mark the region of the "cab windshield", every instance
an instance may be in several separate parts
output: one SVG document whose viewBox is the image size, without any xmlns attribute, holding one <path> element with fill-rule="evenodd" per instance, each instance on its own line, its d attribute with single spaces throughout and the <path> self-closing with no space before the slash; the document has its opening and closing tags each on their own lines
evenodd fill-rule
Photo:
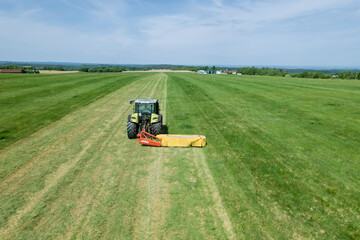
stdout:
<svg viewBox="0 0 360 240">
<path fill-rule="evenodd" d="M 155 111 L 155 104 L 137 104 L 135 109 L 137 113 L 148 114 L 154 113 Z"/>
</svg>

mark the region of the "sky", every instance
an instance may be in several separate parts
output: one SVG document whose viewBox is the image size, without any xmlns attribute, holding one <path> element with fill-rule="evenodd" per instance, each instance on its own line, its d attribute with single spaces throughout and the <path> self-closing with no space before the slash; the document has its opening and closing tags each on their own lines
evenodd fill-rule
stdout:
<svg viewBox="0 0 360 240">
<path fill-rule="evenodd" d="M 356 0 L 189 0 L 178 1 L 152 0 L 0 0 L 0 61 L 43 61 L 121 64 L 164 64 L 209 65 L 278 66 L 305 66 L 360 67 L 360 1 Z"/>
</svg>

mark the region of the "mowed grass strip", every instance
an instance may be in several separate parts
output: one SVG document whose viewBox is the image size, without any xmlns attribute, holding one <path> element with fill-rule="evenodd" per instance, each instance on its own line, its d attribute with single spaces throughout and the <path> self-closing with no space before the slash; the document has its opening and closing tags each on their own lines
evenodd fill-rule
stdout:
<svg viewBox="0 0 360 240">
<path fill-rule="evenodd" d="M 168 83 L 168 108 L 167 118 L 169 133 L 205 134 L 209 145 L 204 149 L 206 160 L 217 185 L 237 235 L 249 238 L 294 238 L 355 239 L 360 237 L 360 190 L 359 158 L 360 126 L 359 118 L 360 94 L 360 82 L 350 81 L 289 79 L 272 77 L 218 76 L 187 74 L 169 74 Z"/>
<path fill-rule="evenodd" d="M 110 164 L 108 157 L 110 153 L 106 151 L 110 140 L 118 142 L 118 133 L 123 136 L 122 140 L 126 140 L 126 117 L 131 107 L 128 101 L 131 96 L 137 96 L 146 90 L 152 89 L 152 84 L 158 79 L 155 74 L 142 74 L 141 78 L 106 96 L 68 115 L 51 126 L 45 128 L 19 144 L 15 144 L 10 148 L 3 149 L 0 159 L 1 169 L 9 170 L 11 175 L 5 172 L 7 177 L 0 182 L 0 238 L 12 238 L 14 233 L 16 238 L 48 238 L 55 235 L 59 237 L 64 235 L 65 231 L 60 233 L 59 229 L 73 228 L 72 223 L 65 220 L 75 221 L 70 217 L 74 210 L 75 219 L 77 224 L 82 224 L 81 219 L 83 215 L 76 217 L 79 212 L 73 208 L 77 203 L 67 201 L 74 193 L 87 194 L 82 191 L 91 191 L 89 195 L 84 196 L 93 200 L 88 204 L 97 204 L 98 199 L 93 199 L 93 194 L 98 194 L 99 188 L 108 188 L 98 177 L 109 177 L 102 172 L 100 176 L 95 174 L 100 169 L 105 171 L 118 169 L 103 167 L 105 163 Z M 95 159 L 98 161 L 84 172 L 85 165 Z M 38 231 L 33 230 L 48 223 L 52 225 Z M 18 161 L 27 163 L 23 166 L 17 165 L 14 169 L 13 165 Z M 63 191 L 69 186 L 76 186 L 69 192 Z M 83 187 L 78 188 L 75 181 L 80 181 Z M 81 174 L 89 177 L 83 178 L 78 178 Z M 90 184 L 94 184 L 93 188 L 87 189 Z M 92 183 L 92 178 L 99 180 Z M 53 203 L 56 210 L 52 211 Z M 50 218 L 55 215 L 62 217 Z M 58 201 L 65 201 L 64 205 Z M 81 206 L 86 203 L 80 202 Z M 116 145 L 116 150 L 120 147 Z"/>
<path fill-rule="evenodd" d="M 100 98 L 140 78 L 143 74 L 131 73 L 120 73 L 98 74 L 76 74 L 54 75 L 18 75 L 4 74 L 0 75 L 0 150 L 14 142 L 35 132 L 41 128 L 59 119 L 67 114 Z"/>
</svg>

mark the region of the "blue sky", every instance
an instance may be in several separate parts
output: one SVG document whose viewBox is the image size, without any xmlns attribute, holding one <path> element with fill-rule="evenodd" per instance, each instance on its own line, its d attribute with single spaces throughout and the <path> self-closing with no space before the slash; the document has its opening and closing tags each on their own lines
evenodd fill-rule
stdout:
<svg viewBox="0 0 360 240">
<path fill-rule="evenodd" d="M 160 64 L 217 65 L 322 66 L 360 67 L 360 1 L 354 0 L 244 0 L 186 0 L 182 1 L 110 0 L 0 0 L 0 60 L 23 61 L 55 61 L 128 64 Z"/>
</svg>

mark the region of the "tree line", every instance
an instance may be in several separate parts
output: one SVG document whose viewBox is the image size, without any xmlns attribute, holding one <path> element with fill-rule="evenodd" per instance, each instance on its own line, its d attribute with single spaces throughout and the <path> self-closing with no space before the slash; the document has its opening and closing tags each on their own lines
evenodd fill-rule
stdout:
<svg viewBox="0 0 360 240">
<path fill-rule="evenodd" d="M 108 67 L 80 67 L 78 70 L 78 71 L 83 72 L 122 72 L 126 70 L 124 67 L 120 66 L 110 66 Z"/>
<path fill-rule="evenodd" d="M 276 76 L 280 76 L 284 77 L 284 76 L 288 75 L 288 72 L 284 70 L 280 69 L 272 68 L 264 68 L 248 67 L 245 67 L 237 69 L 237 73 L 240 73 L 244 75 L 259 75 Z"/>
<path fill-rule="evenodd" d="M 324 79 L 329 79 L 333 78 L 344 79 L 356 79 L 360 80 L 360 72 L 348 71 L 344 73 L 345 72 L 340 72 L 336 74 L 326 74 L 322 72 L 309 72 L 307 71 L 299 73 L 292 73 L 290 74 L 286 71 L 281 69 L 271 68 L 264 68 L 248 67 L 245 67 L 237 69 L 237 73 L 240 73 L 244 75 L 259 75 L 276 76 L 280 76 L 284 77 L 287 76 L 299 78 L 303 78 Z"/>
<path fill-rule="evenodd" d="M 341 79 L 355 79 L 360 80 L 360 72 L 354 72 L 349 71 L 345 72 L 340 72 L 337 74 L 329 75 L 331 74 L 325 74 L 321 72 L 306 72 L 290 74 L 291 77 L 304 78 L 324 79 L 336 78 Z"/>
<path fill-rule="evenodd" d="M 321 72 L 303 72 L 301 73 L 296 73 L 290 74 L 291 77 L 302 78 L 306 78 L 323 79 L 328 79 L 332 78 L 332 75 L 328 74 L 325 74 Z"/>
<path fill-rule="evenodd" d="M 66 70 L 62 67 L 49 66 L 45 66 L 44 68 L 43 66 L 43 70 L 53 70 L 60 71 L 64 71 Z"/>
<path fill-rule="evenodd" d="M 9 65 L 2 65 L 4 66 L 0 66 L 0 69 L 19 69 L 24 71 L 22 72 L 29 73 L 40 73 L 38 72 L 40 71 L 35 68 L 31 66 L 25 66 Z"/>
<path fill-rule="evenodd" d="M 355 79 L 360 80 L 360 72 L 356 72 L 346 71 L 348 72 L 343 73 L 345 72 L 339 72 L 337 75 L 338 78 L 343 79 Z"/>
</svg>

